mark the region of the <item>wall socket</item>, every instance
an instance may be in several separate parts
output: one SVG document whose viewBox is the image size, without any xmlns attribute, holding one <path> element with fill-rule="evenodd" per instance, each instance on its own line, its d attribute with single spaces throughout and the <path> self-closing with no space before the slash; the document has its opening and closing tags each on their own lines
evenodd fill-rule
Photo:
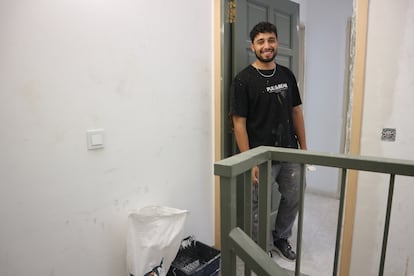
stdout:
<svg viewBox="0 0 414 276">
<path fill-rule="evenodd" d="M 382 130 L 381 139 L 382 141 L 395 142 L 396 140 L 396 129 L 394 128 L 383 128 Z"/>
</svg>

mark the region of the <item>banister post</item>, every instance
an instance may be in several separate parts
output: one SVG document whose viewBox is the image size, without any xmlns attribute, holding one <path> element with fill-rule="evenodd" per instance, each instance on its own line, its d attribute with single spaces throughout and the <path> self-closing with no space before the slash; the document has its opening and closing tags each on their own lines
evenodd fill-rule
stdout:
<svg viewBox="0 0 414 276">
<path fill-rule="evenodd" d="M 220 195 L 221 221 L 221 267 L 222 275 L 236 276 L 236 256 L 231 248 L 229 238 L 229 234 L 232 229 L 236 227 L 236 177 L 232 177 L 230 178 L 221 176 L 220 179 Z"/>
</svg>

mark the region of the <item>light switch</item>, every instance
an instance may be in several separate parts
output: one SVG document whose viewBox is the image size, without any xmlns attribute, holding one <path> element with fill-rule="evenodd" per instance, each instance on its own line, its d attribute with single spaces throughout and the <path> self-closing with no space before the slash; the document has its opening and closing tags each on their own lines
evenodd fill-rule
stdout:
<svg viewBox="0 0 414 276">
<path fill-rule="evenodd" d="M 102 134 L 92 134 L 91 137 L 91 145 L 94 146 L 103 145 L 103 138 Z"/>
<path fill-rule="evenodd" d="M 104 148 L 104 130 L 102 129 L 95 129 L 91 130 L 87 130 L 87 146 L 88 150 L 90 150 Z"/>
</svg>

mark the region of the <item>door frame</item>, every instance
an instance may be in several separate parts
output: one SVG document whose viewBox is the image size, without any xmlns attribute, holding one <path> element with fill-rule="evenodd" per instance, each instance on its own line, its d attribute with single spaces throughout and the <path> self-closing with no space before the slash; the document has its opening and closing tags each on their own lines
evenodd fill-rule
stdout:
<svg viewBox="0 0 414 276">
<path fill-rule="evenodd" d="M 349 154 L 360 155 L 360 142 L 362 126 L 362 121 L 363 103 L 365 82 L 367 38 L 368 22 L 369 0 L 354 0 L 354 25 L 351 36 L 355 39 L 352 46 L 354 52 L 353 61 L 353 69 L 350 76 L 350 90 L 352 101 L 351 120 L 349 142 Z M 345 203 L 343 227 L 343 235 L 341 241 L 341 245 L 339 275 L 344 276 L 348 276 L 350 271 L 350 265 L 352 249 L 353 231 L 355 219 L 356 200 L 358 180 L 358 175 L 357 171 L 350 171 L 347 180 L 347 186 L 345 198 Z"/>
</svg>

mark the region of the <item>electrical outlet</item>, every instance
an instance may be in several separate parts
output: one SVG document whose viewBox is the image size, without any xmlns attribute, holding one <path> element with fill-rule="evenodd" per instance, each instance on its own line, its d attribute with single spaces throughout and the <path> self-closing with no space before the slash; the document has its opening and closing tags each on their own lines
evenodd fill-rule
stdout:
<svg viewBox="0 0 414 276">
<path fill-rule="evenodd" d="M 382 129 L 381 140 L 384 141 L 395 142 L 396 140 L 396 129 L 394 128 L 384 128 Z"/>
</svg>

